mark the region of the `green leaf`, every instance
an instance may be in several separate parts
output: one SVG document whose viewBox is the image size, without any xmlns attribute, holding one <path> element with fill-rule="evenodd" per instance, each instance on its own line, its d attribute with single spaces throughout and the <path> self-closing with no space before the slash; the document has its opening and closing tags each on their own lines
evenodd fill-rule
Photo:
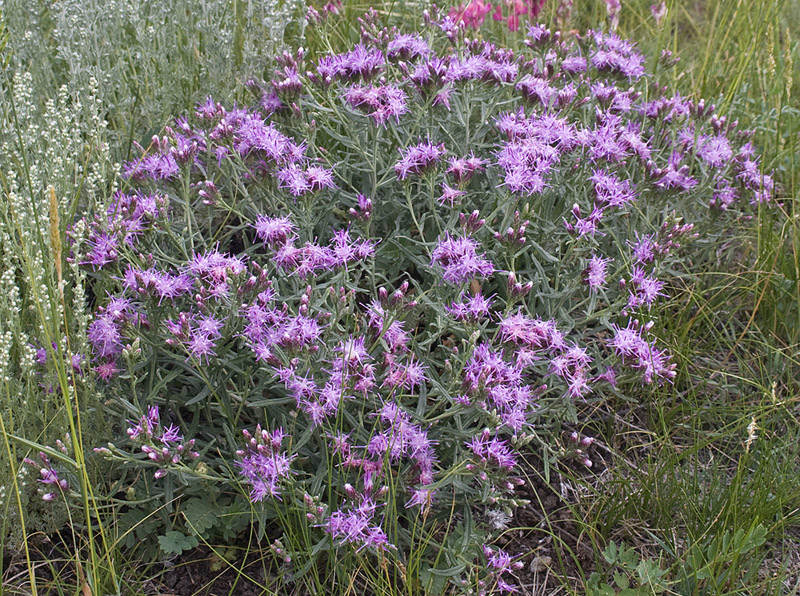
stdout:
<svg viewBox="0 0 800 596">
<path fill-rule="evenodd" d="M 767 530 L 762 524 L 758 524 L 744 539 L 744 540 L 739 548 L 740 553 L 745 553 L 764 544 L 766 538 Z"/>
<path fill-rule="evenodd" d="M 667 570 L 661 569 L 659 563 L 651 559 L 642 559 L 636 567 L 636 571 L 640 585 L 647 585 L 651 586 L 659 584 L 661 582 L 661 578 L 666 574 Z"/>
<path fill-rule="evenodd" d="M 202 535 L 215 525 L 217 521 L 217 516 L 215 510 L 214 505 L 211 501 L 195 498 L 186 502 L 182 508 L 187 524 L 193 533 L 198 535 Z"/>
<path fill-rule="evenodd" d="M 158 537 L 159 546 L 165 554 L 170 554 L 179 555 L 198 546 L 198 539 L 194 536 L 189 536 L 177 531 L 169 531 L 164 535 Z"/>
<path fill-rule="evenodd" d="M 432 573 L 433 569 L 427 569 L 419 572 L 419 578 L 420 582 L 425 588 L 426 593 L 435 596 L 443 593 L 447 583 L 447 577 Z"/>
<path fill-rule="evenodd" d="M 629 579 L 627 575 L 620 573 L 615 571 L 613 575 L 615 584 L 620 588 L 624 589 L 629 587 Z"/>
<path fill-rule="evenodd" d="M 616 561 L 618 552 L 617 546 L 614 541 L 611 541 L 602 554 L 607 563 L 612 564 Z"/>
</svg>

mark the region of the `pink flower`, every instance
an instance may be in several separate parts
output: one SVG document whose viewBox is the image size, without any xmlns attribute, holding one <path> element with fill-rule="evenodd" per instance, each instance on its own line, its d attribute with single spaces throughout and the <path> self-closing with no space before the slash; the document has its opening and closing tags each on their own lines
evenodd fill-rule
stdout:
<svg viewBox="0 0 800 596">
<path fill-rule="evenodd" d="M 489 2 L 485 2 L 482 0 L 472 0 L 466 5 L 461 5 L 452 8 L 449 12 L 449 17 L 455 22 L 463 22 L 465 26 L 475 29 L 479 29 L 483 22 L 487 13 L 491 11 L 493 5 Z"/>
</svg>

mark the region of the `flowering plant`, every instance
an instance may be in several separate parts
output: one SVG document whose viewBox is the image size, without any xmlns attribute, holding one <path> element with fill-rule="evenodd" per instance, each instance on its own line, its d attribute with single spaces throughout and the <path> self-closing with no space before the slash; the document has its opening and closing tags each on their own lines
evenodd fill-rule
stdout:
<svg viewBox="0 0 800 596">
<path fill-rule="evenodd" d="M 674 383 L 677 365 L 658 334 L 659 320 L 694 244 L 715 242 L 731 220 L 772 199 L 773 189 L 744 133 L 709 106 L 667 93 L 645 70 L 645 60 L 630 42 L 598 31 L 565 40 L 541 26 L 530 26 L 524 49 L 510 49 L 465 37 L 464 25 L 447 16 L 427 14 L 425 30 L 409 34 L 381 28 L 373 12 L 362 20 L 362 42 L 344 53 L 307 59 L 302 50 L 281 55 L 270 83 L 249 82 L 257 100 L 252 106 L 223 106 L 210 98 L 169 127 L 124 168 L 130 187 L 118 193 L 89 221 L 86 239 L 72 244 L 73 257 L 92 273 L 100 303 L 87 333 L 93 351 L 85 368 L 107 382 L 107 392 L 131 423 L 125 438 L 99 451 L 122 465 L 154 471 L 139 478 L 149 494 L 164 497 L 164 524 L 173 523 L 174 497 L 211 502 L 221 513 L 201 524 L 185 515 L 184 531 L 206 537 L 234 532 L 222 519 L 256 519 L 259 535 L 277 536 L 276 574 L 317 590 L 359 581 L 377 592 L 388 584 L 442 590 L 513 591 L 518 560 L 490 545 L 525 501 L 525 454 L 533 453 L 551 464 L 568 451 L 560 432 L 602 402 L 646 395 L 646 386 Z M 569 430 L 584 465 L 591 466 L 591 440 Z"/>
</svg>

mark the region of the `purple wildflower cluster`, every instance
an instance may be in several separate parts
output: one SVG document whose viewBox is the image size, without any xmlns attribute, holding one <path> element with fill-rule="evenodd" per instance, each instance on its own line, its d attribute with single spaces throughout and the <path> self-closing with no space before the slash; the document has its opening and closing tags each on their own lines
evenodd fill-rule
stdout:
<svg viewBox="0 0 800 596">
<path fill-rule="evenodd" d="M 294 456 L 282 451 L 282 444 L 286 434 L 284 430 L 279 428 L 272 432 L 262 429 L 259 425 L 253 434 L 246 430 L 242 430 L 247 443 L 246 449 L 236 451 L 237 458 L 235 462 L 244 480 L 251 486 L 250 499 L 254 502 L 261 501 L 267 497 L 280 498 L 282 481 L 289 477 Z"/>
<path fill-rule="evenodd" d="M 114 289 L 87 328 L 94 371 L 122 392 L 126 383 L 114 382 L 121 355 L 135 377 L 159 373 L 145 385 L 168 391 L 183 420 L 196 420 L 198 441 L 211 441 L 236 467 L 253 503 L 270 500 L 278 512 L 295 511 L 302 500 L 310 539 L 380 557 L 417 548 L 438 549 L 438 532 L 454 519 L 453 508 L 505 510 L 518 506 L 520 446 L 560 422 L 565 410 L 579 415 L 619 389 L 674 381 L 676 365 L 656 335 L 673 268 L 694 239 L 724 221 L 719 212 L 737 213 L 772 201 L 777 191 L 742 132 L 709 106 L 669 93 L 645 76 L 644 58 L 631 43 L 601 31 L 570 39 L 533 24 L 521 51 L 464 38 L 464 31 L 491 15 L 515 27 L 514 18 L 534 14 L 539 2 L 470 2 L 448 17 L 428 13 L 426 30 L 411 34 L 378 27 L 376 12 L 363 18 L 361 42 L 347 51 L 308 60 L 302 51 L 281 55 L 271 82 L 251 83 L 257 105 L 227 109 L 209 97 L 125 168 L 132 183 L 145 189 L 115 196 L 113 209 L 92 221 L 85 265 Z M 195 453 L 175 426 L 162 427 L 154 405 L 128 432 L 162 474 Z M 483 594 L 515 591 L 511 577 L 519 565 L 504 551 L 488 549 L 474 583 Z M 273 551 L 285 566 L 314 550 L 274 543 Z M 568 454 L 588 465 L 587 445 L 580 439 Z M 231 454 L 231 437 L 244 426 L 245 448 Z M 411 544 L 407 535 L 430 536 L 431 547 Z M 426 526 L 420 534 L 406 531 L 416 523 Z"/>
<path fill-rule="evenodd" d="M 404 150 L 400 150 L 402 157 L 395 165 L 395 169 L 398 179 L 405 180 L 411 174 L 419 175 L 422 174 L 438 162 L 445 155 L 446 151 L 444 144 L 436 145 L 427 142 L 408 147 Z"/>
<path fill-rule="evenodd" d="M 340 543 L 348 543 L 356 547 L 357 551 L 367 548 L 379 551 L 394 548 L 389 542 L 380 522 L 375 520 L 377 507 L 376 503 L 368 496 L 357 497 L 353 491 L 354 503 L 348 507 L 343 507 L 331 513 L 324 527 L 333 539 Z"/>
<path fill-rule="evenodd" d="M 477 241 L 469 237 L 463 236 L 454 238 L 447 234 L 440 241 L 431 253 L 431 263 L 440 266 L 443 272 L 441 277 L 449 283 L 458 284 L 476 277 L 486 277 L 493 273 L 494 267 L 490 261 L 477 253 Z"/>
<path fill-rule="evenodd" d="M 644 381 L 649 382 L 661 378 L 672 379 L 676 375 L 675 364 L 669 364 L 669 355 L 664 351 L 656 347 L 642 336 L 648 329 L 651 323 L 641 326 L 638 320 L 632 320 L 624 327 L 613 325 L 614 336 L 610 342 L 616 353 L 632 366 L 641 370 Z"/>
<path fill-rule="evenodd" d="M 176 129 L 167 128 L 168 136 L 161 138 L 154 137 L 151 147 L 154 152 L 127 164 L 125 170 L 127 177 L 137 181 L 158 181 L 174 179 L 179 173 L 179 164 L 200 172 L 204 169 L 201 155 L 206 155 L 211 151 L 219 164 L 236 156 L 248 163 L 254 178 L 272 177 L 279 187 L 295 198 L 335 187 L 332 171 L 309 158 L 304 145 L 296 143 L 257 112 L 238 108 L 229 111 L 209 98 L 197 107 L 196 114 L 201 126 L 193 127 L 184 119 L 178 120 Z M 275 101 L 262 100 L 262 106 L 271 111 L 284 107 L 274 94 Z"/>
<path fill-rule="evenodd" d="M 117 360 L 123 349 L 135 343 L 136 327 L 147 324 L 147 320 L 133 303 L 126 298 L 112 297 L 106 305 L 99 307 L 87 330 L 88 340 L 94 354 L 95 365 L 94 370 L 101 379 L 108 380 L 118 373 Z M 133 342 L 125 345 L 126 341 Z"/>
<path fill-rule="evenodd" d="M 29 458 L 24 458 L 23 463 L 39 473 L 40 477 L 38 481 L 42 486 L 45 491 L 42 495 L 42 500 L 46 502 L 54 501 L 60 495 L 63 499 L 67 495 L 70 488 L 69 481 L 60 475 L 58 470 L 53 466 L 48 455 L 43 452 L 39 452 L 39 463 Z M 60 440 L 56 440 L 56 446 L 62 453 L 67 454 L 67 449 L 65 444 Z M 66 435 L 66 441 L 69 442 L 69 435 Z"/>
<path fill-rule="evenodd" d="M 407 112 L 406 93 L 399 88 L 392 86 L 368 86 L 354 85 L 345 92 L 344 99 L 355 108 L 363 111 L 373 118 L 376 124 L 385 125 L 390 118 L 394 118 L 397 123 L 401 115 Z"/>
<path fill-rule="evenodd" d="M 152 228 L 157 219 L 163 215 L 166 208 L 166 198 L 156 195 L 148 195 L 138 192 L 130 195 L 118 192 L 112 198 L 104 213 L 95 217 L 88 225 L 88 235 L 85 259 L 81 264 L 90 266 L 96 270 L 118 261 L 120 250 L 135 248 L 139 238 L 144 232 Z"/>
<path fill-rule="evenodd" d="M 130 426 L 127 430 L 127 435 L 132 441 L 141 445 L 141 451 L 147 455 L 148 459 L 156 464 L 158 468 L 154 474 L 155 479 L 166 477 L 169 465 L 176 465 L 185 459 L 191 461 L 199 458 L 199 452 L 193 451 L 195 439 L 184 440 L 179 428 L 173 424 L 167 427 L 161 425 L 158 406 L 149 406 L 147 414 L 141 416 L 135 425 Z"/>
</svg>

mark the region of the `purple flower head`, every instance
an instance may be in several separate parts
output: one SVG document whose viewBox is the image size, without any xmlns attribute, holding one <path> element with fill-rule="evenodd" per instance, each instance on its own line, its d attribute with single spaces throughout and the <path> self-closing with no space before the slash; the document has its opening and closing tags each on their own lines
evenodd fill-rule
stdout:
<svg viewBox="0 0 800 596">
<path fill-rule="evenodd" d="M 202 254 L 196 252 L 190 261 L 186 265 L 186 271 L 196 278 L 212 284 L 226 283 L 230 276 L 238 276 L 244 273 L 246 269 L 243 257 L 237 257 L 222 253 L 215 249 L 211 249 Z"/>
<path fill-rule="evenodd" d="M 344 99 L 355 108 L 363 110 L 374 119 L 375 123 L 384 126 L 389 119 L 394 118 L 397 123 L 401 115 L 408 111 L 406 93 L 396 86 L 358 86 L 354 85 L 344 93 Z"/>
<path fill-rule="evenodd" d="M 362 261 L 374 255 L 374 245 L 372 241 L 368 240 L 355 240 L 351 238 L 347 229 L 343 229 L 335 232 L 331 242 L 330 249 L 334 266 L 344 266 L 353 261 Z"/>
<path fill-rule="evenodd" d="M 300 161 L 304 155 L 304 146 L 296 144 L 288 137 L 282 133 L 272 124 L 267 125 L 259 114 L 247 114 L 237 125 L 234 137 L 234 148 L 243 158 L 252 154 L 266 160 L 272 164 L 281 165 Z"/>
<path fill-rule="evenodd" d="M 311 166 L 304 170 L 298 165 L 293 163 L 281 169 L 276 174 L 280 187 L 286 189 L 293 196 L 298 197 L 311 192 L 317 192 L 325 188 L 335 188 L 332 170 L 317 166 Z"/>
<path fill-rule="evenodd" d="M 572 213 L 575 218 L 575 224 L 571 223 L 566 220 L 564 221 L 565 227 L 569 232 L 574 234 L 579 237 L 589 236 L 593 237 L 598 232 L 601 236 L 605 234 L 598 231 L 598 224 L 602 219 L 604 215 L 604 210 L 599 205 L 595 204 L 591 213 L 586 218 L 582 218 L 580 206 L 577 203 L 573 205 Z"/>
<path fill-rule="evenodd" d="M 369 48 L 362 44 L 358 44 L 351 50 L 327 60 L 321 59 L 317 70 L 327 80 L 335 76 L 347 80 L 363 79 L 367 81 L 375 77 L 385 66 L 385 59 L 383 53 L 375 48 Z"/>
<path fill-rule="evenodd" d="M 634 201 L 636 197 L 634 192 L 631 188 L 630 183 L 626 180 L 622 180 L 604 170 L 594 170 L 591 180 L 593 184 L 597 201 L 610 207 L 621 207 Z"/>
<path fill-rule="evenodd" d="M 365 548 L 379 551 L 396 548 L 389 543 L 386 535 L 380 526 L 373 523 L 377 507 L 369 496 L 363 496 L 359 504 L 345 509 L 344 507 L 332 513 L 324 527 L 334 540 L 338 542 L 351 544 L 359 551 Z"/>
<path fill-rule="evenodd" d="M 497 436 L 492 437 L 489 429 L 485 429 L 480 435 L 474 437 L 466 443 L 467 448 L 483 463 L 489 463 L 501 469 L 509 471 L 516 467 L 516 459 L 506 441 L 498 439 Z"/>
<path fill-rule="evenodd" d="M 710 206 L 723 211 L 731 207 L 737 200 L 739 195 L 737 189 L 731 186 L 728 181 L 724 179 L 719 179 L 712 193 L 712 198 L 710 202 Z"/>
<path fill-rule="evenodd" d="M 681 163 L 682 157 L 680 153 L 676 151 L 670 155 L 668 166 L 660 170 L 661 177 L 655 183 L 657 187 L 665 189 L 671 189 L 690 190 L 698 184 L 697 180 L 688 175 L 689 166 Z"/>
<path fill-rule="evenodd" d="M 704 135 L 698 140 L 697 147 L 697 155 L 710 166 L 715 167 L 722 167 L 732 159 L 733 153 L 730 143 L 726 137 L 720 134 L 712 137 Z"/>
<path fill-rule="evenodd" d="M 204 102 L 196 104 L 195 115 L 200 119 L 210 120 L 212 121 L 224 116 L 225 112 L 224 108 L 209 95 L 206 98 Z"/>
<path fill-rule="evenodd" d="M 158 428 L 160 423 L 159 410 L 157 405 L 149 406 L 147 414 L 141 416 L 138 422 L 135 426 L 131 426 L 127 431 L 128 436 L 132 439 L 148 440 L 154 437 Z"/>
<path fill-rule="evenodd" d="M 82 264 L 91 266 L 96 269 L 101 268 L 106 265 L 116 261 L 118 257 L 119 243 L 117 236 L 100 230 L 93 229 L 90 233 L 87 242 L 88 250 L 86 259 Z"/>
<path fill-rule="evenodd" d="M 464 191 L 457 189 L 451 187 L 445 183 L 442 183 L 442 195 L 437 200 L 439 204 L 444 206 L 455 207 L 456 204 L 460 202 L 461 198 L 466 194 Z"/>
<path fill-rule="evenodd" d="M 587 267 L 584 271 L 584 277 L 585 281 L 589 286 L 592 291 L 597 291 L 605 286 L 606 282 L 607 268 L 608 264 L 614 260 L 611 258 L 605 258 L 594 255 L 590 259 Z"/>
<path fill-rule="evenodd" d="M 462 294 L 460 302 L 453 302 L 450 306 L 446 306 L 445 310 L 453 316 L 456 320 L 473 322 L 477 322 L 481 319 L 490 316 L 492 299 L 484 297 L 480 292 L 473 296 L 467 296 Z"/>
<path fill-rule="evenodd" d="M 427 379 L 424 373 L 425 367 L 419 363 L 416 359 L 410 358 L 405 364 L 401 364 L 392 359 L 389 364 L 386 375 L 382 384 L 383 387 L 401 388 L 413 393 L 415 388 L 426 382 Z"/>
<path fill-rule="evenodd" d="M 170 153 L 163 154 L 157 153 L 158 154 L 144 155 L 139 159 L 134 161 L 126 162 L 123 167 L 123 173 L 125 177 L 135 180 L 141 180 L 149 178 L 153 180 L 166 180 L 174 178 L 180 171 L 179 166 L 174 156 Z"/>
<path fill-rule="evenodd" d="M 540 104 L 546 107 L 550 104 L 551 99 L 556 92 L 554 88 L 550 87 L 547 80 L 527 74 L 516 84 L 516 90 L 521 92 L 524 97 L 532 102 Z"/>
<path fill-rule="evenodd" d="M 387 58 L 392 61 L 400 60 L 407 61 L 412 61 L 418 58 L 427 56 L 431 51 L 427 41 L 417 34 L 397 34 L 387 47 Z"/>
<path fill-rule="evenodd" d="M 216 345 L 214 339 L 209 335 L 197 332 L 194 332 L 185 345 L 189 353 L 189 357 L 203 363 L 207 363 L 210 357 L 216 357 Z"/>
<path fill-rule="evenodd" d="M 471 179 L 475 172 L 483 170 L 486 163 L 486 161 L 471 154 L 462 158 L 450 157 L 447 173 L 451 175 L 457 184 L 466 184 Z"/>
<path fill-rule="evenodd" d="M 116 360 L 112 359 L 104 361 L 97 365 L 94 369 L 98 377 L 104 381 L 108 382 L 121 371 L 116 365 Z"/>
<path fill-rule="evenodd" d="M 445 281 L 456 284 L 478 277 L 487 277 L 493 273 L 494 268 L 491 262 L 478 254 L 476 250 L 478 246 L 476 241 L 467 237 L 451 237 L 448 232 L 443 239 L 441 239 L 432 253 L 431 263 L 441 266 L 443 270 L 442 276 Z"/>
<path fill-rule="evenodd" d="M 648 234 L 639 236 L 638 232 L 635 232 L 637 240 L 634 244 L 629 241 L 632 251 L 632 255 L 635 263 L 639 263 L 646 264 L 653 261 L 661 249 L 656 242 L 656 234 Z"/>
<path fill-rule="evenodd" d="M 432 504 L 435 500 L 436 489 L 422 488 L 411 489 L 411 497 L 405 505 L 406 508 L 410 508 L 418 505 L 424 512 L 430 509 Z"/>
<path fill-rule="evenodd" d="M 291 472 L 290 465 L 295 456 L 281 450 L 281 445 L 285 432 L 280 428 L 272 433 L 261 429 L 260 424 L 252 436 L 246 429 L 243 434 L 247 440 L 246 450 L 237 450 L 237 458 L 234 463 L 239 469 L 244 481 L 251 486 L 250 497 L 251 501 L 256 502 L 264 500 L 268 496 L 280 499 L 280 482 L 289 477 Z"/>
<path fill-rule="evenodd" d="M 591 57 L 591 64 L 600 71 L 606 71 L 622 75 L 630 79 L 637 79 L 645 73 L 645 59 L 643 55 L 635 51 L 633 43 L 620 38 L 614 33 L 607 34 L 597 31 L 592 34 L 597 47 Z M 610 2 L 619 4 L 619 0 L 606 0 Z"/>
<path fill-rule="evenodd" d="M 101 315 L 93 320 L 89 325 L 87 331 L 88 340 L 92 347 L 95 354 L 100 358 L 106 358 L 116 356 L 122 352 L 122 337 L 118 327 L 109 315 Z"/>
<path fill-rule="evenodd" d="M 656 299 L 660 296 L 665 296 L 667 295 L 662 291 L 665 283 L 651 276 L 643 275 L 637 275 L 638 271 L 635 266 L 631 279 L 635 292 L 630 294 L 628 304 L 632 308 L 637 308 L 641 306 L 646 306 L 649 308 Z"/>
<path fill-rule="evenodd" d="M 257 237 L 267 244 L 272 245 L 282 245 L 294 237 L 294 231 L 296 227 L 292 221 L 287 217 L 279 217 L 271 218 L 264 215 L 258 215 L 254 225 Z"/>
<path fill-rule="evenodd" d="M 408 147 L 400 150 L 401 158 L 395 165 L 395 169 L 398 179 L 405 180 L 409 174 L 421 174 L 438 162 L 446 152 L 444 144 L 434 145 L 428 142 Z"/>
<path fill-rule="evenodd" d="M 566 73 L 572 75 L 586 72 L 587 68 L 587 61 L 583 56 L 575 55 L 566 56 L 561 63 L 561 70 Z"/>
<path fill-rule="evenodd" d="M 433 87 L 438 87 L 443 84 L 448 71 L 449 65 L 448 61 L 440 57 L 434 56 L 418 64 L 409 78 L 414 85 L 422 91 L 428 90 Z"/>
<path fill-rule="evenodd" d="M 626 327 L 620 327 L 613 324 L 614 336 L 609 342 L 609 346 L 613 348 L 616 354 L 635 368 L 640 369 L 645 383 L 651 383 L 655 381 L 671 380 L 676 376 L 675 364 L 669 364 L 670 356 L 665 352 L 656 348 L 654 344 L 643 338 L 641 328 L 637 321 L 630 321 Z"/>
</svg>

